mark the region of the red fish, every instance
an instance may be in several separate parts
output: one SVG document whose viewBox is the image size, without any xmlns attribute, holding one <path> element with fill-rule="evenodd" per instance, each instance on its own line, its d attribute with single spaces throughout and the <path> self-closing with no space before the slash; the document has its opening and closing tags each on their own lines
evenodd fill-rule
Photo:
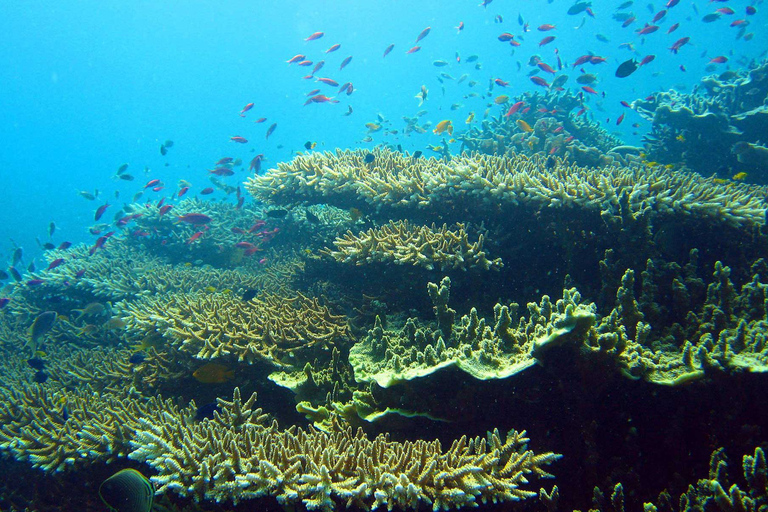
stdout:
<svg viewBox="0 0 768 512">
<path fill-rule="evenodd" d="M 508 117 L 516 113 L 524 106 L 524 102 L 522 100 L 513 104 L 505 115 L 505 117 Z"/>
<path fill-rule="evenodd" d="M 617 118 L 616 123 L 616 125 L 620 125 L 623 120 L 625 116 L 625 114 L 623 113 Z"/>
<path fill-rule="evenodd" d="M 710 64 L 719 63 L 724 63 L 728 61 L 728 58 L 725 56 L 717 56 L 709 61 Z"/>
<path fill-rule="evenodd" d="M 622 28 L 626 28 L 627 27 L 632 23 L 634 22 L 636 18 L 633 16 L 629 16 L 622 24 Z"/>
<path fill-rule="evenodd" d="M 510 40 L 509 43 L 512 46 L 517 47 L 521 45 L 522 44 L 515 40 Z"/>
<path fill-rule="evenodd" d="M 336 81 L 329 78 L 319 77 L 315 79 L 317 80 L 316 81 L 335 87 L 339 85 Z"/>
<path fill-rule="evenodd" d="M 57 267 L 66 261 L 62 258 L 58 258 L 51 261 L 46 270 L 51 270 Z"/>
<path fill-rule="evenodd" d="M 669 49 L 671 51 L 676 54 L 678 53 L 679 49 L 690 41 L 690 37 L 683 37 L 675 42 Z"/>
<path fill-rule="evenodd" d="M 538 46 L 540 47 L 549 43 L 555 40 L 555 36 L 549 36 L 545 37 L 539 42 Z"/>
<path fill-rule="evenodd" d="M 177 217 L 177 221 L 186 223 L 194 225 L 204 225 L 209 223 L 212 221 L 211 217 L 204 214 L 198 213 L 188 213 Z"/>
<path fill-rule="evenodd" d="M 748 23 L 747 20 L 743 19 L 737 19 L 730 24 L 731 27 L 734 27 L 746 24 Z"/>
<path fill-rule="evenodd" d="M 59 251 L 60 250 L 65 250 L 71 247 L 72 243 L 67 241 L 63 242 L 58 246 Z"/>
<path fill-rule="evenodd" d="M 621 105 L 627 108 L 630 108 L 630 104 L 627 102 L 623 100 L 619 102 Z"/>
<path fill-rule="evenodd" d="M 106 210 L 110 205 L 109 203 L 105 203 L 105 204 L 99 207 L 96 211 L 94 216 L 94 220 L 97 221 L 100 219 Z"/>
<path fill-rule="evenodd" d="M 31 279 L 26 282 L 27 286 L 31 286 L 30 287 L 34 286 L 38 286 L 42 284 L 43 284 L 44 281 L 41 279 Z"/>
<path fill-rule="evenodd" d="M 417 43 L 424 38 L 430 33 L 431 29 L 431 27 L 428 27 L 421 31 L 421 32 L 418 36 L 415 42 L 416 43 Z"/>
<path fill-rule="evenodd" d="M 410 54 L 420 51 L 419 50 L 422 48 L 419 46 L 414 46 L 405 53 Z"/>
<path fill-rule="evenodd" d="M 229 139 L 232 141 L 238 143 L 244 144 L 248 142 L 249 141 L 245 138 L 241 136 L 234 136 Z"/>
<path fill-rule="evenodd" d="M 234 161 L 234 158 L 230 157 L 224 157 L 217 161 L 215 165 L 220 166 L 220 165 L 224 165 L 230 163 Z"/>
<path fill-rule="evenodd" d="M 241 117 L 245 117 L 245 112 L 246 112 L 253 108 L 254 104 L 253 102 L 246 104 L 240 112 L 239 114 Z"/>
<path fill-rule="evenodd" d="M 720 8 L 716 9 L 716 12 L 726 15 L 732 15 L 736 12 L 734 10 L 728 7 L 722 7 L 724 8 Z"/>
<path fill-rule="evenodd" d="M 235 247 L 243 249 L 249 249 L 257 246 L 249 242 L 243 241 L 240 242 L 235 243 Z"/>
<path fill-rule="evenodd" d="M 325 63 L 324 60 L 320 60 L 322 61 L 317 62 L 314 67 L 311 73 L 310 72 L 310 76 L 313 75 L 319 71 L 323 67 Z"/>
<path fill-rule="evenodd" d="M 661 10 L 653 17 L 652 22 L 653 23 L 655 23 L 662 19 L 667 13 L 667 11 L 665 10 Z"/>
<path fill-rule="evenodd" d="M 504 42 L 512 40 L 514 37 L 514 35 L 506 32 L 498 36 L 498 40 Z"/>
<path fill-rule="evenodd" d="M 495 78 L 497 79 L 494 79 L 494 82 L 501 87 L 507 87 L 509 84 L 510 83 L 499 78 Z"/>
<path fill-rule="evenodd" d="M 323 37 L 324 36 L 324 32 L 315 32 L 305 39 L 305 41 L 311 41 L 319 39 Z"/>
<path fill-rule="evenodd" d="M 75 277 L 77 279 L 81 278 L 85 273 L 86 269 L 81 269 L 76 272 Z"/>
<path fill-rule="evenodd" d="M 312 103 L 325 103 L 329 102 L 334 103 L 338 103 L 339 101 L 321 94 L 319 94 L 310 98 L 306 101 L 304 105 Z"/>
<path fill-rule="evenodd" d="M 598 94 L 596 90 L 589 86 L 584 86 L 580 87 L 586 92 L 592 94 Z"/>
<path fill-rule="evenodd" d="M 159 185 L 161 183 L 159 179 L 153 179 L 149 181 L 148 181 L 144 188 L 145 189 Z"/>
<path fill-rule="evenodd" d="M 200 191 L 200 195 L 210 195 L 210 194 L 214 193 L 214 189 L 211 187 L 206 187 Z"/>
<path fill-rule="evenodd" d="M 592 58 L 592 55 L 586 54 L 588 55 L 583 55 L 579 57 L 575 60 L 573 65 L 572 67 L 574 68 L 587 62 Z"/>
<path fill-rule="evenodd" d="M 746 14 L 748 15 L 752 15 L 756 14 L 757 11 L 755 7 L 753 6 L 747 6 L 746 9 Z"/>
<path fill-rule="evenodd" d="M 0 309 L 4 308 L 9 303 L 11 299 L 9 298 L 0 298 Z"/>
<path fill-rule="evenodd" d="M 268 140 L 268 139 L 273 132 L 274 132 L 277 127 L 277 123 L 274 123 L 267 129 L 265 138 Z"/>
<path fill-rule="evenodd" d="M 639 64 L 639 66 L 642 66 L 651 62 L 655 59 L 655 55 L 647 55 L 647 56 L 643 58 Z"/>
<path fill-rule="evenodd" d="M 669 0 L 666 5 L 667 9 L 669 9 L 675 6 L 679 3 L 680 0 Z"/>
<path fill-rule="evenodd" d="M 390 44 L 385 50 L 383 54 L 383 57 L 385 57 L 391 52 L 395 45 L 394 44 Z"/>
<path fill-rule="evenodd" d="M 647 24 L 642 28 L 637 30 L 638 35 L 644 35 L 652 33 L 658 30 L 659 28 L 658 26 L 654 25 Z"/>
<path fill-rule="evenodd" d="M 163 205 L 159 210 L 159 216 L 161 217 L 174 207 L 172 206 L 174 205 Z"/>
<path fill-rule="evenodd" d="M 262 123 L 266 121 L 268 119 L 264 117 L 263 117 L 254 121 L 254 123 Z"/>
<path fill-rule="evenodd" d="M 263 154 L 257 154 L 251 161 L 249 167 L 249 171 L 253 171 L 257 173 L 260 171 L 261 165 L 261 161 L 263 160 L 264 156 Z"/>
<path fill-rule="evenodd" d="M 305 60 L 305 55 L 301 54 L 297 54 L 286 62 L 290 64 L 298 62 Z"/>
<path fill-rule="evenodd" d="M 679 23 L 675 23 L 668 29 L 667 34 L 669 34 L 673 32 L 679 27 Z"/>
<path fill-rule="evenodd" d="M 299 62 L 298 63 L 299 66 L 305 66 L 303 67 L 309 66 L 313 64 L 313 62 L 309 60 L 303 60 Z"/>
<path fill-rule="evenodd" d="M 177 195 L 177 197 L 181 198 L 184 195 L 188 192 L 189 188 L 190 187 L 186 186 L 180 189 Z"/>
<path fill-rule="evenodd" d="M 536 64 L 542 71 L 553 74 L 556 74 L 555 70 L 550 66 L 544 62 L 540 62 Z"/>
<path fill-rule="evenodd" d="M 341 70 L 351 62 L 352 58 L 352 56 L 348 56 L 341 62 L 339 70 Z"/>
<path fill-rule="evenodd" d="M 320 92 L 320 89 L 313 89 L 313 90 L 308 92 L 306 95 L 307 96 L 311 96 L 315 95 Z"/>
<path fill-rule="evenodd" d="M 533 76 L 529 78 L 533 83 L 539 86 L 546 87 L 550 87 L 550 84 L 544 79 L 540 77 L 536 76 Z"/>
<path fill-rule="evenodd" d="M 454 27 L 457 29 L 457 33 L 460 33 L 464 28 L 464 23 L 462 20 L 457 27 Z"/>
<path fill-rule="evenodd" d="M 543 24 L 538 27 L 539 32 L 540 31 L 547 31 L 552 30 L 556 28 L 555 25 L 547 24 Z"/>
<path fill-rule="evenodd" d="M 337 43 L 337 44 L 332 45 L 330 48 L 325 51 L 325 53 L 330 53 L 335 51 L 339 49 L 341 45 Z"/>
<path fill-rule="evenodd" d="M 589 59 L 590 64 L 596 65 L 597 64 L 601 63 L 606 62 L 606 58 L 598 56 L 592 55 L 591 55 Z"/>
<path fill-rule="evenodd" d="M 204 233 L 203 231 L 199 231 L 190 236 L 186 243 L 191 244 L 201 238 Z"/>
</svg>

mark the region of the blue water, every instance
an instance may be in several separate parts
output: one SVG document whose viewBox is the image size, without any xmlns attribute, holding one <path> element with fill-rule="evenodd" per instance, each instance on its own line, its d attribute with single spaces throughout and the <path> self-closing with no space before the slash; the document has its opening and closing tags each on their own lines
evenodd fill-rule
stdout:
<svg viewBox="0 0 768 512">
<path fill-rule="evenodd" d="M 571 2 L 496 0 L 484 8 L 474 0 L 429 2 L 293 2 L 134 2 L 118 4 L 85 0 L 76 2 L 4 2 L 0 19 L 0 200 L 0 256 L 10 255 L 14 243 L 25 248 L 25 264 L 42 253 L 35 240 L 48 241 L 48 223 L 56 222 L 55 243 L 89 241 L 94 209 L 106 201 L 112 204 L 104 219 L 108 219 L 150 179 L 162 179 L 168 188 L 145 196 L 157 199 L 172 192 L 181 177 L 193 183 L 192 193 L 209 185 L 206 172 L 221 156 L 241 157 L 246 164 L 255 153 L 265 153 L 268 167 L 289 158 L 308 141 L 318 142 L 317 149 L 369 147 L 382 142 L 401 144 L 404 150 L 422 150 L 442 138 L 430 132 L 409 137 L 373 134 L 373 143 L 360 143 L 367 134 L 365 123 L 377 121 L 377 113 L 392 122 L 391 128 L 402 130 L 402 115 L 412 116 L 420 110 L 414 96 L 424 84 L 430 91 L 423 120 L 451 119 L 459 131 L 471 110 L 480 118 L 490 98 L 462 98 L 471 91 L 486 93 L 490 79 L 500 78 L 511 84 L 505 90 L 495 86 L 492 94 L 516 95 L 536 88 L 527 78 L 529 57 L 537 55 L 554 67 L 556 47 L 571 78 L 565 87 L 578 88 L 570 62 L 588 51 L 607 58 L 607 62 L 585 68 L 601 77 L 595 88 L 606 96 L 590 99 L 590 114 L 631 143 L 637 143 L 649 125 L 629 110 L 621 127 L 614 121 L 625 109 L 618 104 L 670 88 L 688 90 L 700 80 L 711 57 L 725 54 L 730 62 L 718 65 L 718 72 L 765 56 L 768 41 L 765 10 L 760 1 L 746 31 L 755 34 L 751 41 L 737 40 L 731 21 L 744 17 L 745 2 L 681 2 L 658 23 L 661 30 L 644 38 L 634 32 L 664 6 L 663 2 L 637 2 L 629 8 L 638 19 L 626 29 L 610 17 L 620 2 L 594 2 L 594 16 L 565 14 Z M 336 89 L 301 78 L 311 69 L 287 65 L 285 61 L 299 52 L 327 64 L 317 75 L 355 84 L 353 96 L 339 95 L 340 103 L 303 105 L 308 91 L 315 88 L 336 97 Z M 657 59 L 624 80 L 612 76 L 619 62 L 654 54 Z M 436 76 L 443 71 L 457 78 L 466 72 L 479 83 L 473 88 L 446 79 L 443 92 Z M 737 12 L 703 24 L 701 17 L 725 5 Z M 405 54 L 426 26 L 432 29 L 416 54 Z M 112 176 L 126 162 L 135 182 L 115 181 Z M 502 32 L 511 32 L 523 43 L 516 49 L 496 39 Z M 667 48 L 684 35 L 692 39 L 676 56 Z M 455 60 L 456 52 L 463 58 L 478 54 L 482 69 Z M 95 201 L 84 200 L 77 191 L 99 189 L 102 195 Z M 176 143 L 163 158 L 159 145 L 168 138 Z M 250 101 L 256 104 L 243 120 L 237 113 Z M 303 40 L 315 31 L 324 31 L 325 37 L 308 43 Z M 557 40 L 540 48 L 537 42 L 546 35 L 555 35 Z M 251 140 L 244 146 L 229 141 L 236 134 Z M 557 26 L 547 34 L 536 30 L 543 22 Z M 350 54 L 354 60 L 340 73 L 338 64 Z M 273 121 L 279 126 L 267 141 L 264 132 Z M 234 185 L 245 180 L 244 171 L 227 180 Z M 452 63 L 439 69 L 431 63 L 438 58 Z M 336 42 L 341 49 L 328 55 L 323 52 Z M 382 59 L 384 49 L 394 42 L 394 52 Z M 531 31 L 523 33 L 518 16 L 528 23 Z M 665 33 L 674 22 L 681 24 L 677 32 Z M 459 34 L 454 27 L 463 21 L 466 28 Z M 253 124 L 259 116 L 269 119 L 263 124 Z M 632 42 L 635 51 L 618 47 Z M 355 113 L 343 117 L 349 104 Z M 598 32 L 610 41 L 597 41 Z M 464 104 L 452 112 L 452 103 Z"/>
</svg>

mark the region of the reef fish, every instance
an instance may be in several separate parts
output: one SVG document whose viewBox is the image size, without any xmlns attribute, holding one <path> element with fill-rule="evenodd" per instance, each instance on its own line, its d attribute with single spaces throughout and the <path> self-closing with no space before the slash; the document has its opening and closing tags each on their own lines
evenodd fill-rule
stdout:
<svg viewBox="0 0 768 512">
<path fill-rule="evenodd" d="M 199 382 L 206 384 L 217 384 L 226 382 L 234 378 L 234 370 L 224 365 L 216 363 L 208 363 L 195 370 L 193 377 Z"/>
<path fill-rule="evenodd" d="M 57 317 L 57 313 L 53 311 L 46 311 L 39 314 L 34 320 L 29 330 L 30 342 L 33 352 L 36 352 L 39 340 L 45 336 L 50 331 L 54 324 Z"/>
<path fill-rule="evenodd" d="M 177 217 L 177 221 L 186 223 L 194 225 L 202 225 L 210 223 L 212 219 L 208 216 L 204 214 L 198 213 L 188 213 Z"/>
<path fill-rule="evenodd" d="M 637 70 L 638 64 L 635 59 L 630 59 L 620 64 L 615 73 L 615 76 L 621 78 L 627 77 Z"/>
<path fill-rule="evenodd" d="M 151 482 L 139 471 L 130 468 L 121 470 L 104 481 L 99 488 L 99 495 L 104 503 L 111 509 L 123 512 L 149 512 L 152 508 L 155 490 Z"/>
</svg>

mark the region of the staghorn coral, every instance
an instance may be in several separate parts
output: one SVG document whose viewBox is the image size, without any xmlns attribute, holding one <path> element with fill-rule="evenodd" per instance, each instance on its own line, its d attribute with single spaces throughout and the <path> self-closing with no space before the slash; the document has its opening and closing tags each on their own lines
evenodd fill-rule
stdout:
<svg viewBox="0 0 768 512">
<path fill-rule="evenodd" d="M 564 290 L 564 298 L 552 304 L 548 296 L 544 296 L 540 304 L 528 303 L 529 319 L 514 320 L 520 305 L 514 303 L 508 306 L 495 304 L 493 326 L 479 317 L 476 309 L 454 322 L 455 312 L 447 306 L 450 288 L 450 279 L 445 277 L 439 286 L 430 282 L 429 290 L 437 318 L 437 329 L 419 326 L 417 319 L 409 318 L 401 330 L 383 329 L 379 318 L 366 337 L 351 348 L 349 358 L 358 382 L 375 382 L 384 389 L 401 382 L 427 376 L 443 368 L 456 367 L 477 379 L 502 379 L 521 372 L 535 364 L 538 357 L 550 347 L 571 339 L 580 339 L 595 320 L 594 305 L 582 304 L 580 295 L 574 290 Z"/>
<path fill-rule="evenodd" d="M 371 206 L 380 215 L 420 213 L 452 215 L 454 211 L 462 212 L 465 218 L 486 218 L 491 204 L 511 209 L 525 204 L 541 208 L 584 208 L 619 216 L 620 198 L 626 196 L 626 205 L 633 216 L 645 211 L 652 215 L 690 215 L 739 227 L 765 224 L 764 188 L 740 184 L 725 186 L 691 173 L 669 172 L 656 168 L 607 167 L 597 170 L 559 163 L 553 170 L 546 170 L 542 158 L 484 156 L 476 154 L 458 156 L 446 161 L 434 159 L 414 159 L 386 150 L 376 150 L 376 160 L 370 164 L 364 162 L 365 151 L 340 151 L 299 156 L 289 163 L 280 163 L 264 175 L 248 179 L 245 187 L 256 199 L 278 203 L 329 203 L 338 206 Z"/>
<path fill-rule="evenodd" d="M 355 235 L 350 231 L 333 242 L 338 249 L 323 251 L 339 262 L 359 265 L 375 262 L 420 266 L 430 270 L 467 269 L 480 268 L 484 270 L 497 269 L 503 265 L 500 259 L 489 260 L 483 250 L 483 234 L 479 235 L 478 241 L 470 244 L 464 224 L 458 224 L 456 230 L 450 230 L 446 224 L 439 228 L 435 226 L 415 226 L 407 221 L 390 222 L 378 228 L 373 228 Z"/>
<path fill-rule="evenodd" d="M 269 294 L 247 301 L 226 293 L 173 293 L 120 304 L 129 332 L 136 337 L 155 332 L 163 334 L 172 347 L 201 359 L 212 359 L 230 356 L 249 363 L 263 361 L 278 366 L 301 365 L 312 357 L 346 340 L 347 328 L 344 317 L 333 315 L 328 308 L 320 305 L 316 299 L 299 294 L 289 297 Z"/>
<path fill-rule="evenodd" d="M 510 432 L 503 441 L 498 431 L 488 434 L 487 438 L 460 438 L 444 451 L 438 441 L 392 442 L 383 434 L 370 441 L 360 429 L 356 433 L 350 428 L 328 433 L 297 428 L 281 431 L 275 422 L 268 424 L 260 409 L 254 409 L 256 394 L 243 402 L 236 387 L 232 401 L 218 400 L 223 413 L 195 424 L 176 414 L 166 414 L 163 421 L 156 423 L 143 420 L 132 442 L 134 449 L 129 458 L 146 462 L 159 472 L 151 478 L 159 487 L 159 491 L 172 490 L 182 495 L 192 495 L 198 500 L 239 501 L 272 495 L 285 507 L 302 502 L 308 509 L 335 510 L 338 502 L 367 509 L 385 506 L 389 509 L 418 509 L 421 504 L 431 505 L 434 510 L 457 508 L 480 503 L 514 501 L 536 496 L 535 492 L 522 488 L 528 476 L 551 477 L 543 468 L 560 457 L 553 453 L 535 454 L 527 448 L 525 432 Z"/>
</svg>

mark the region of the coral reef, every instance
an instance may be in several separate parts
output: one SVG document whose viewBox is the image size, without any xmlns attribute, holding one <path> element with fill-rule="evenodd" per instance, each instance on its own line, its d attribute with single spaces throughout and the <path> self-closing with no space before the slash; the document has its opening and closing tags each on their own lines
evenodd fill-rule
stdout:
<svg viewBox="0 0 768 512">
<path fill-rule="evenodd" d="M 451 230 L 445 224 L 440 228 L 434 226 L 415 226 L 406 221 L 391 222 L 379 228 L 372 228 L 356 235 L 350 232 L 334 241 L 337 249 L 324 251 L 337 261 L 359 265 L 376 262 L 420 266 L 429 270 L 468 269 L 479 268 L 485 270 L 493 268 L 497 269 L 504 264 L 499 259 L 489 260 L 483 250 L 483 235 L 474 243 L 469 243 L 464 224 L 458 224 L 455 230 Z"/>
<path fill-rule="evenodd" d="M 580 305 L 581 299 L 576 290 L 564 290 L 564 298 L 552 304 L 547 296 L 543 297 L 540 304 L 528 303 L 529 318 L 517 318 L 518 304 L 505 305 L 497 304 L 494 308 L 493 328 L 480 318 L 476 309 L 456 321 L 454 311 L 448 307 L 451 280 L 445 277 L 439 286 L 430 282 L 429 293 L 434 305 L 437 328 L 419 326 L 417 319 L 409 318 L 400 330 L 385 330 L 379 320 L 365 338 L 351 348 L 349 358 L 358 382 L 376 382 L 383 389 L 404 381 L 424 377 L 445 368 L 454 366 L 478 379 L 503 379 L 527 369 L 536 363 L 536 357 L 548 348 L 572 338 L 580 339 L 595 320 L 594 305 Z"/>
<path fill-rule="evenodd" d="M 392 442 L 383 434 L 370 441 L 360 429 L 355 434 L 349 426 L 332 433 L 292 428 L 281 432 L 275 422 L 269 423 L 260 409 L 254 409 L 255 394 L 243 402 L 237 388 L 231 401 L 218 400 L 223 411 L 211 420 L 192 423 L 170 413 L 159 423 L 143 420 L 132 442 L 134 449 L 130 457 L 147 463 L 159 472 L 152 479 L 162 492 L 167 489 L 186 495 L 223 501 L 240 501 L 273 494 L 284 507 L 301 502 L 308 508 L 329 512 L 337 508 L 337 502 L 366 509 L 385 506 L 389 509 L 418 509 L 421 504 L 431 505 L 434 510 L 446 510 L 480 503 L 514 501 L 535 496 L 535 492 L 523 488 L 528 476 L 550 477 L 543 467 L 560 458 L 554 453 L 535 454 L 528 449 L 525 432 L 510 432 L 503 440 L 498 431 L 488 434 L 487 438 L 460 438 L 444 451 L 439 442 Z"/>
<path fill-rule="evenodd" d="M 706 176 L 716 173 L 722 178 L 729 178 L 738 172 L 747 172 L 751 181 L 768 184 L 768 174 L 764 170 L 768 161 L 768 149 L 764 145 L 764 134 L 768 126 L 768 108 L 764 105 L 768 95 L 768 61 L 764 61 L 750 69 L 726 72 L 718 76 L 710 76 L 703 78 L 700 85 L 690 94 L 674 91 L 660 92 L 633 102 L 633 108 L 642 116 L 654 122 L 651 133 L 645 137 L 645 148 L 648 159 L 667 164 L 682 164 Z"/>
<path fill-rule="evenodd" d="M 317 300 L 300 294 L 290 297 L 266 294 L 247 301 L 227 293 L 176 293 L 144 298 L 139 301 L 121 303 L 129 334 L 140 337 L 155 332 L 162 334 L 172 346 L 183 352 L 189 353 L 200 359 L 215 359 L 229 356 L 248 363 L 263 361 L 276 366 L 296 365 L 301 366 L 319 352 L 327 351 L 329 356 L 332 347 L 347 339 L 347 326 L 343 316 L 333 315 L 328 308 L 319 304 Z"/>
<path fill-rule="evenodd" d="M 644 168 L 609 167 L 598 170 L 560 163 L 553 169 L 546 169 L 544 159 L 518 155 L 510 158 L 481 155 L 458 156 L 446 161 L 434 159 L 413 159 L 396 152 L 379 150 L 372 164 L 364 162 L 365 151 L 340 151 L 299 156 L 289 163 L 282 163 L 262 176 L 249 178 L 246 189 L 257 199 L 281 204 L 304 203 L 327 203 L 339 206 L 356 206 L 373 208 L 377 214 L 388 217 L 422 213 L 451 215 L 452 210 L 463 212 L 465 220 L 486 218 L 491 204 L 511 209 L 519 205 L 532 205 L 540 207 L 594 209 L 618 216 L 622 196 L 630 213 L 635 215 L 647 209 L 653 214 L 696 216 L 737 226 L 763 225 L 765 221 L 765 206 L 762 199 L 764 189 L 745 185 L 725 186 L 692 174 Z"/>
</svg>

